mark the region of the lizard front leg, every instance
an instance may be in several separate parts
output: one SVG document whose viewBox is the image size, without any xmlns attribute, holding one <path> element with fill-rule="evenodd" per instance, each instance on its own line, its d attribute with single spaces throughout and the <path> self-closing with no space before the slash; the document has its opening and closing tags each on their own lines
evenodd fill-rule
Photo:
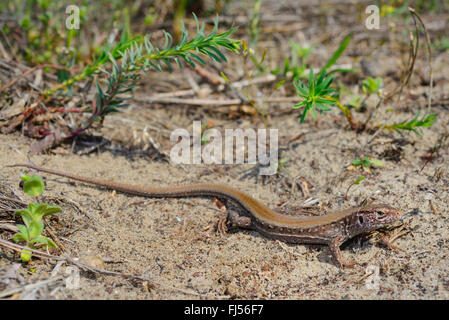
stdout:
<svg viewBox="0 0 449 320">
<path fill-rule="evenodd" d="M 346 267 L 352 268 L 353 266 L 357 264 L 355 261 L 345 260 L 342 256 L 340 248 L 340 245 L 344 242 L 344 238 L 342 237 L 335 237 L 337 238 L 333 238 L 329 243 L 328 246 L 335 260 L 337 261 L 341 268 Z"/>
</svg>

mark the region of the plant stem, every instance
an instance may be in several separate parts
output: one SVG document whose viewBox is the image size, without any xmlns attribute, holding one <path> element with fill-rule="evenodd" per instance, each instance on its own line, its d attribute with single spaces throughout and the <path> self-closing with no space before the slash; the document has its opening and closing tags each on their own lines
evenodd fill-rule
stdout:
<svg viewBox="0 0 449 320">
<path fill-rule="evenodd" d="M 352 130 L 356 131 L 358 127 L 359 126 L 355 123 L 351 112 L 350 109 L 343 105 L 341 103 L 339 99 L 334 97 L 328 96 L 326 96 L 326 98 L 334 101 L 337 105 L 337 106 L 340 110 L 345 116 L 348 121 L 350 126 Z"/>
<path fill-rule="evenodd" d="M 82 73 L 59 84 L 50 89 L 45 91 L 43 94 L 44 97 L 48 97 L 52 95 L 57 91 L 68 87 L 73 84 L 83 79 L 87 76 L 89 75 L 84 72 L 82 72 Z M 95 68 L 98 69 L 99 66 Z"/>
</svg>

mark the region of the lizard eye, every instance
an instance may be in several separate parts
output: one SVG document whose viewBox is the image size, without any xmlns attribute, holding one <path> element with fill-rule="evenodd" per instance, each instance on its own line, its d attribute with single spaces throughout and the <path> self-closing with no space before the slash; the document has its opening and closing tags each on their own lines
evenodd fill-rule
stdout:
<svg viewBox="0 0 449 320">
<path fill-rule="evenodd" d="M 363 216 L 359 216 L 359 220 L 360 224 L 363 224 L 364 223 L 364 219 Z"/>
</svg>

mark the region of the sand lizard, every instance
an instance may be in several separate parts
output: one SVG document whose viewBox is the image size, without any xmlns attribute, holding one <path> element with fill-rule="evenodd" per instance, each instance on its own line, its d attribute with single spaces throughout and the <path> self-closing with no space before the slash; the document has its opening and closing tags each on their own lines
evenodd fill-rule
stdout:
<svg viewBox="0 0 449 320">
<path fill-rule="evenodd" d="M 28 164 L 15 164 L 10 167 L 23 167 L 72 179 L 133 195 L 157 198 L 173 198 L 203 196 L 212 196 L 230 199 L 236 202 L 244 209 L 240 215 L 233 212 L 228 217 L 229 221 L 239 227 L 253 229 L 267 237 L 291 243 L 321 244 L 328 245 L 333 256 L 340 266 L 350 266 L 354 263 L 343 260 L 340 250 L 340 245 L 347 240 L 359 234 L 386 226 L 397 220 L 402 213 L 397 209 L 385 204 L 380 204 L 363 207 L 356 207 L 319 216 L 296 216 L 282 214 L 272 210 L 260 202 L 243 192 L 224 185 L 212 184 L 198 184 L 162 187 L 143 187 L 83 177 L 73 174 Z"/>
</svg>

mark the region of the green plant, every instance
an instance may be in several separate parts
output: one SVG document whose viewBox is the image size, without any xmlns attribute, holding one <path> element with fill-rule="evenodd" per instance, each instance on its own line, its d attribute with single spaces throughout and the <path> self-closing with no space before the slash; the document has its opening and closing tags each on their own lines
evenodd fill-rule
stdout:
<svg viewBox="0 0 449 320">
<path fill-rule="evenodd" d="M 433 44 L 436 49 L 436 50 L 443 51 L 449 50 L 449 37 L 443 36 L 442 37 L 436 40 L 435 40 Z"/>
<path fill-rule="evenodd" d="M 94 75 L 106 64 L 121 60 L 123 58 L 130 58 L 129 69 L 122 68 L 122 72 L 128 72 L 148 71 L 151 66 L 156 70 L 161 71 L 164 69 L 161 63 L 164 63 L 168 70 L 172 72 L 171 63 L 175 62 L 181 67 L 181 58 L 193 67 L 195 60 L 202 64 L 207 64 L 198 54 L 203 54 L 218 62 L 227 61 L 225 57 L 219 50 L 220 47 L 237 53 L 240 48 L 240 42 L 236 40 L 231 39 L 230 35 L 236 31 L 236 27 L 232 28 L 227 31 L 222 33 L 218 33 L 218 19 L 216 19 L 213 30 L 206 36 L 204 32 L 204 23 L 201 27 L 195 15 L 194 16 L 197 26 L 197 35 L 192 39 L 188 41 L 188 33 L 183 23 L 181 40 L 177 45 L 173 45 L 173 40 L 171 35 L 165 32 L 165 43 L 162 50 L 153 46 L 148 37 L 138 36 L 129 39 L 127 33 L 123 31 L 121 41 L 111 49 L 108 43 L 99 56 L 79 74 L 64 82 L 44 92 L 44 96 L 49 96 L 60 90 L 86 78 Z M 103 74 L 109 76 L 109 73 Z"/>
<path fill-rule="evenodd" d="M 278 156 L 277 161 L 275 164 L 275 170 L 272 171 L 276 172 L 280 172 L 278 171 L 281 170 L 281 169 L 286 167 L 288 163 L 291 159 L 287 157 L 285 157 L 285 153 L 284 151 L 280 151 Z"/>
<path fill-rule="evenodd" d="M 401 134 L 402 134 L 401 130 L 410 131 L 414 132 L 416 135 L 421 136 L 422 134 L 422 127 L 431 127 L 434 123 L 436 118 L 436 114 L 425 115 L 419 120 L 420 110 L 413 119 L 409 121 L 405 121 L 398 123 L 390 125 L 385 125 L 381 127 L 388 130 L 394 130 Z"/>
<path fill-rule="evenodd" d="M 126 99 L 122 95 L 138 88 L 138 81 L 143 73 L 147 72 L 151 69 L 158 71 L 168 70 L 172 72 L 172 64 L 175 63 L 182 68 L 182 60 L 192 67 L 197 63 L 206 64 L 201 55 L 206 56 L 218 62 L 227 61 L 225 55 L 218 49 L 224 49 L 235 52 L 239 51 L 241 42 L 230 38 L 231 34 L 235 32 L 236 28 L 231 28 L 225 32 L 218 34 L 218 19 L 216 19 L 213 30 L 207 35 L 204 31 L 204 25 L 200 25 L 194 14 L 197 25 L 196 36 L 192 39 L 188 40 L 188 33 L 183 23 L 181 41 L 174 46 L 171 34 L 165 33 L 165 43 L 162 49 L 154 47 L 148 37 L 137 36 L 131 39 L 127 39 L 127 33 L 122 33 L 121 41 L 113 48 L 106 47 L 98 57 L 79 74 L 44 92 L 44 96 L 50 96 L 59 91 L 69 87 L 83 79 L 96 77 L 97 91 L 96 99 L 91 107 L 87 107 L 83 110 L 92 114 L 86 122 L 79 128 L 71 132 L 70 136 L 76 136 L 90 127 L 94 122 L 103 120 L 106 115 L 127 106 Z M 106 89 L 102 89 L 101 82 L 106 82 Z"/>
<path fill-rule="evenodd" d="M 331 106 L 336 104 L 336 94 L 335 90 L 330 88 L 330 86 L 334 78 L 331 76 L 326 77 L 326 72 L 321 72 L 318 77 L 315 76 L 312 69 L 310 69 L 309 76 L 309 80 L 307 86 L 298 80 L 293 83 L 297 91 L 298 96 L 304 100 L 293 106 L 294 109 L 304 108 L 300 122 L 303 123 L 306 118 L 308 112 L 310 112 L 313 117 L 316 118 L 316 113 L 315 109 L 318 109 L 320 113 L 331 110 Z"/>
<path fill-rule="evenodd" d="M 293 106 L 294 109 L 302 108 L 304 107 L 300 122 L 304 122 L 309 111 L 315 119 L 316 115 L 315 107 L 322 113 L 326 111 L 330 111 L 332 106 L 336 105 L 345 116 L 349 123 L 352 129 L 356 129 L 356 125 L 353 120 L 351 112 L 349 108 L 341 103 L 338 95 L 336 91 L 330 87 L 334 79 L 330 74 L 336 72 L 351 72 L 355 70 L 351 69 L 335 69 L 328 73 L 326 70 L 336 63 L 336 62 L 346 48 L 350 41 L 352 34 L 348 34 L 322 69 L 315 75 L 312 69 L 309 70 L 309 79 L 307 85 L 298 80 L 293 80 L 293 83 L 297 91 L 298 96 L 304 100 Z"/>
<path fill-rule="evenodd" d="M 345 38 L 336 51 L 323 68 L 316 76 L 310 68 L 308 84 L 305 84 L 299 80 L 292 81 L 298 93 L 296 94 L 303 100 L 292 107 L 295 109 L 304 108 L 303 112 L 301 116 L 300 123 L 304 122 L 308 112 L 316 119 L 316 108 L 321 113 L 326 111 L 330 111 L 332 106 L 337 106 L 345 116 L 353 130 L 357 130 L 360 126 L 354 122 L 350 107 L 361 109 L 370 94 L 377 94 L 379 99 L 376 110 L 383 100 L 382 94 L 383 84 L 383 79 L 379 77 L 375 78 L 369 77 L 362 81 L 362 89 L 365 95 L 363 99 L 353 94 L 352 99 L 347 105 L 343 105 L 340 100 L 340 94 L 330 87 L 334 79 L 330 74 L 326 72 L 326 68 L 334 64 L 342 53 L 348 44 L 350 39 L 350 35 Z M 421 128 L 426 127 L 432 127 L 436 118 L 436 114 L 426 114 L 419 120 L 420 112 L 411 120 L 389 125 L 381 125 L 376 127 L 388 130 L 394 130 L 400 133 L 404 130 L 413 132 L 418 135 L 422 134 Z M 344 85 L 340 84 L 340 92 L 345 89 Z M 333 72 L 342 71 L 334 68 Z"/>
<path fill-rule="evenodd" d="M 262 4 L 262 0 L 253 0 L 252 12 L 249 24 L 249 42 L 250 46 L 254 48 L 257 44 L 260 32 L 259 28 L 260 16 L 260 11 Z"/>
<path fill-rule="evenodd" d="M 290 162 L 290 158 L 286 157 L 282 157 L 284 153 L 285 152 L 281 152 L 279 156 L 279 160 L 278 169 L 282 169 L 282 168 L 286 167 L 286 166 L 288 162 L 289 160 Z"/>
<path fill-rule="evenodd" d="M 16 53 L 24 56 L 26 61 L 36 64 L 42 63 L 51 64 L 65 65 L 69 67 L 73 61 L 81 57 L 78 50 L 79 46 L 73 45 L 72 40 L 78 38 L 81 34 L 80 30 L 74 29 L 66 29 L 65 24 L 67 16 L 65 10 L 67 4 L 63 2 L 43 0 L 36 0 L 24 1 L 10 0 L 6 6 L 0 5 L 0 11 L 4 13 L 8 13 L 17 18 L 17 25 L 20 29 L 20 43 L 26 42 L 26 45 L 20 45 L 21 49 Z M 87 19 L 87 9 L 85 5 L 79 5 L 79 12 L 80 23 L 83 24 Z M 18 40 L 18 37 L 12 37 L 12 41 Z"/>
<path fill-rule="evenodd" d="M 351 187 L 355 185 L 359 185 L 365 178 L 365 176 L 361 175 L 363 176 L 361 176 L 349 185 L 346 191 L 345 196 L 345 200 L 348 200 L 348 193 Z"/>
<path fill-rule="evenodd" d="M 17 243 L 24 242 L 26 248 L 21 250 L 21 260 L 24 262 L 28 262 L 32 256 L 32 252 L 28 249 L 35 249 L 37 245 L 56 248 L 56 244 L 50 239 L 41 235 L 44 229 L 44 225 L 43 221 L 44 217 L 60 212 L 61 208 L 57 206 L 51 206 L 44 203 L 30 203 L 27 208 L 15 211 L 15 216 L 21 216 L 24 223 L 24 225 L 21 224 L 17 225 L 19 232 L 13 235 L 13 241 Z M 37 198 L 44 192 L 44 183 L 41 177 L 37 175 L 30 176 L 23 174 L 22 176 L 24 192 L 33 197 Z"/>
<path fill-rule="evenodd" d="M 381 93 L 383 83 L 383 79 L 380 77 L 373 78 L 369 77 L 368 78 L 362 81 L 362 89 L 365 95 L 373 94 L 377 94 L 380 95 Z"/>
<path fill-rule="evenodd" d="M 310 70 L 308 83 L 305 86 L 301 81 L 297 80 L 294 84 L 297 91 L 297 95 L 304 100 L 293 106 L 294 109 L 305 107 L 301 117 L 300 123 L 303 123 L 306 118 L 307 113 L 310 112 L 315 119 L 316 117 L 315 108 L 318 108 L 320 113 L 327 111 L 330 111 L 332 106 L 336 105 L 345 116 L 349 123 L 351 128 L 355 130 L 357 126 L 354 122 L 350 109 L 341 103 L 338 95 L 335 90 L 330 88 L 330 86 L 334 78 L 326 74 L 326 70 L 322 70 L 317 76 L 314 75 L 312 70 Z"/>
<path fill-rule="evenodd" d="M 311 45 L 300 45 L 290 40 L 291 56 L 284 59 L 284 63 L 282 67 L 279 67 L 271 71 L 272 74 L 277 75 L 281 75 L 285 78 L 290 75 L 293 82 L 300 79 L 307 80 L 307 69 L 310 68 L 308 62 L 308 58 L 315 48 L 315 44 Z M 349 34 L 339 45 L 337 49 L 326 63 L 324 67 L 320 70 L 320 74 L 324 70 L 329 70 L 333 66 L 344 51 L 352 38 L 352 34 Z M 329 74 L 337 72 L 354 72 L 354 69 L 334 68 Z"/>
<path fill-rule="evenodd" d="M 159 17 L 158 14 L 155 13 L 155 9 L 153 7 L 149 7 L 151 8 L 147 9 L 147 12 L 145 16 L 144 21 L 145 25 L 152 25 L 157 18 Z"/>
<path fill-rule="evenodd" d="M 368 157 L 365 157 L 361 159 L 360 158 L 356 158 L 356 159 L 352 161 L 352 165 L 356 167 L 360 167 L 363 169 L 373 167 L 382 167 L 384 166 L 384 162 L 380 160 L 374 159 L 372 159 Z"/>
<path fill-rule="evenodd" d="M 281 74 L 282 71 L 282 77 L 287 78 L 287 73 L 291 72 L 292 81 L 307 78 L 306 70 L 308 66 L 307 60 L 310 54 L 313 52 L 314 46 L 310 46 L 306 45 L 301 46 L 294 42 L 290 40 L 291 52 L 291 58 L 285 58 L 283 67 L 272 70 L 271 73 L 275 75 Z"/>
<path fill-rule="evenodd" d="M 383 79 L 379 77 L 375 78 L 368 77 L 362 81 L 362 90 L 365 95 L 361 96 L 355 94 L 343 84 L 344 83 L 339 82 L 338 87 L 339 96 L 348 96 L 345 100 L 345 105 L 348 110 L 352 108 L 358 111 L 364 111 L 366 108 L 366 101 L 370 96 L 372 94 L 377 94 L 380 103 L 382 96 L 383 83 Z"/>
<path fill-rule="evenodd" d="M 352 38 L 352 33 L 351 33 L 345 37 L 331 57 L 320 71 L 320 73 L 324 71 L 324 70 L 328 70 L 335 64 L 346 48 Z M 341 72 L 352 72 L 356 70 L 352 69 L 347 69 L 335 68 L 337 69 L 333 69 L 330 73 Z"/>
<path fill-rule="evenodd" d="M 351 100 L 347 102 L 347 105 L 355 109 L 361 109 L 363 107 L 364 99 L 356 95 L 351 95 Z"/>
</svg>

